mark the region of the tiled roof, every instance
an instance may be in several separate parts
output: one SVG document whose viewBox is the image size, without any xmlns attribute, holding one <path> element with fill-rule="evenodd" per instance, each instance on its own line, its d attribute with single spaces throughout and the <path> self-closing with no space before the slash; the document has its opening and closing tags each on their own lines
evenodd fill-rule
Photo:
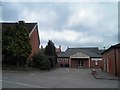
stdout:
<svg viewBox="0 0 120 90">
<path fill-rule="evenodd" d="M 106 50 L 99 50 L 100 54 L 101 54 Z"/>
<path fill-rule="evenodd" d="M 111 50 L 112 49 L 116 48 L 120 48 L 120 43 L 117 44 L 110 47 L 101 54 L 103 54 Z"/>
<path fill-rule="evenodd" d="M 58 57 L 70 57 L 70 56 L 79 52 L 83 53 L 89 56 L 90 57 L 102 57 L 97 47 L 93 48 L 95 47 L 89 47 L 87 48 L 68 48 L 65 52 L 58 55 Z"/>
<path fill-rule="evenodd" d="M 79 52 L 70 56 L 72 58 L 89 58 L 89 56 L 83 53 Z"/>
<path fill-rule="evenodd" d="M 14 28 L 14 27 L 16 23 L 3 22 L 1 23 L 0 22 L 0 26 L 2 24 L 2 30 L 7 30 L 10 26 L 10 28 Z M 28 31 L 29 34 L 37 23 L 25 23 Z"/>
</svg>

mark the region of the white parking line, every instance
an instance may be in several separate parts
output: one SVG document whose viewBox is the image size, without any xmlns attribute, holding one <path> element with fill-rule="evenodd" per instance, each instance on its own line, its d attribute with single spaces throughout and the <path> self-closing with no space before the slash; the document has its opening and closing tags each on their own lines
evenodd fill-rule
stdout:
<svg viewBox="0 0 120 90">
<path fill-rule="evenodd" d="M 0 80 L 0 81 L 8 83 L 10 83 L 14 84 L 12 83 L 16 84 L 26 86 L 37 88 L 46 88 L 48 87 L 43 87 L 36 85 L 24 84 L 26 83 L 15 82 L 4 80 Z"/>
</svg>

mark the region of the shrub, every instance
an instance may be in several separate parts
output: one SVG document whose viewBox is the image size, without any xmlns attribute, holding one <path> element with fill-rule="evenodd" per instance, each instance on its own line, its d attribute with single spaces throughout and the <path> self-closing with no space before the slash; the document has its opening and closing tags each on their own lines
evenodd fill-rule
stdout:
<svg viewBox="0 0 120 90">
<path fill-rule="evenodd" d="M 50 70 L 50 62 L 47 57 L 47 56 L 42 53 L 39 53 L 33 57 L 33 62 L 35 67 L 37 67 L 42 70 Z"/>
<path fill-rule="evenodd" d="M 47 58 L 43 57 L 42 61 L 41 59 L 40 68 L 42 70 L 50 70 L 50 62 Z"/>
</svg>

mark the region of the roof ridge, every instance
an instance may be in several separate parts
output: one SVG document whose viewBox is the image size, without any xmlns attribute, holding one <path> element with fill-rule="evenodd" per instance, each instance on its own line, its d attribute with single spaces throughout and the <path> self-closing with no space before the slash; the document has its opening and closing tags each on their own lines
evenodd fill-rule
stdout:
<svg viewBox="0 0 120 90">
<path fill-rule="evenodd" d="M 17 23 L 18 22 L 10 23 L 12 22 L 8 23 L 3 22 L 3 23 L 0 23 L 1 24 L 2 24 L 2 30 L 5 30 L 9 27 L 14 28 L 14 27 Z M 37 23 L 26 23 L 25 21 L 25 23 L 27 30 L 29 33 L 30 34 L 34 27 L 38 25 Z"/>
<path fill-rule="evenodd" d="M 18 22 L 0 22 L 2 24 L 16 24 Z M 37 24 L 37 22 L 25 22 L 25 24 Z"/>
</svg>

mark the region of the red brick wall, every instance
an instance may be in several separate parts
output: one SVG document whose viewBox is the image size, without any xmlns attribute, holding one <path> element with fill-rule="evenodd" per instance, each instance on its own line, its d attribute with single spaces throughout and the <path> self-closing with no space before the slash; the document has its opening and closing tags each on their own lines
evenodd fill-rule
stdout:
<svg viewBox="0 0 120 90">
<path fill-rule="evenodd" d="M 120 78 L 120 48 L 116 50 L 116 55 L 117 67 L 117 73 Z"/>
<path fill-rule="evenodd" d="M 61 65 L 62 63 L 64 67 L 66 65 L 64 64 L 69 64 L 69 58 L 57 58 L 57 67 L 61 67 Z"/>
<path fill-rule="evenodd" d="M 78 66 L 78 61 L 76 60 L 71 60 L 71 68 L 77 68 Z"/>
<path fill-rule="evenodd" d="M 38 53 L 39 49 L 39 39 L 37 26 L 30 36 L 30 42 L 32 47 L 32 51 L 30 56 L 31 58 L 34 54 Z"/>
<path fill-rule="evenodd" d="M 64 60 L 67 58 L 57 58 L 58 60 L 57 67 L 61 67 L 61 64 L 66 65 L 64 64 L 69 64 L 69 57 L 68 59 L 67 57 L 68 61 Z M 70 62 L 71 60 L 70 64 L 71 63 L 70 67 L 73 68 L 78 68 L 79 60 L 82 60 L 83 59 L 78 59 L 78 60 L 76 59 L 71 59 Z M 95 61 L 93 60 L 91 60 L 91 68 L 101 68 L 102 65 L 103 67 L 102 63 L 103 65 L 102 60 L 98 60 L 98 64 L 99 65 L 95 66 Z M 84 62 L 82 63 L 84 64 L 83 67 L 89 68 L 89 60 L 87 59 L 82 61 Z"/>
<path fill-rule="evenodd" d="M 89 67 L 89 60 L 85 60 L 84 63 L 84 67 L 90 68 Z"/>
<path fill-rule="evenodd" d="M 115 66 L 116 68 L 115 63 L 115 54 L 114 49 L 110 50 L 108 52 L 104 53 L 102 57 L 104 62 L 105 62 L 106 59 L 110 60 L 109 61 L 109 73 L 115 75 L 116 71 Z M 120 65 L 119 67 L 120 63 L 117 61 L 120 61 L 117 59 L 120 59 L 120 52 L 119 54 L 120 49 L 117 49 L 116 52 L 116 59 L 117 63 L 118 67 L 117 68 L 117 73 L 119 73 L 120 75 L 120 69 L 119 71 Z M 119 66 L 118 64 L 119 63 Z"/>
<path fill-rule="evenodd" d="M 82 59 L 78 59 L 78 60 L 74 59 L 72 59 L 71 62 L 71 67 L 74 68 L 78 68 L 79 60 L 82 60 Z M 83 66 L 83 67 L 87 67 L 88 68 L 89 67 L 89 63 L 88 59 L 84 59 L 86 60 L 83 59 Z"/>
<path fill-rule="evenodd" d="M 103 65 L 102 60 L 98 60 L 97 63 L 98 61 L 98 65 L 95 65 L 96 60 L 95 62 L 95 60 L 91 60 L 90 62 L 91 66 L 91 68 L 98 68 L 102 69 Z"/>
<path fill-rule="evenodd" d="M 90 63 L 91 68 L 94 68 L 95 64 L 94 66 L 95 62 L 94 60 L 91 60 Z"/>
</svg>

